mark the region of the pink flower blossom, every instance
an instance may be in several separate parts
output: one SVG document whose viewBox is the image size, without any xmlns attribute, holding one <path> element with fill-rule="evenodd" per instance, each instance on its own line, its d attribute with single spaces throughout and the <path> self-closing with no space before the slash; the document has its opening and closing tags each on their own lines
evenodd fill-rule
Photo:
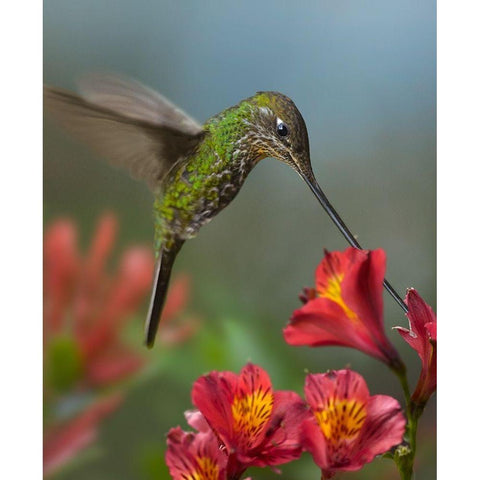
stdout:
<svg viewBox="0 0 480 480">
<path fill-rule="evenodd" d="M 192 400 L 218 438 L 228 456 L 227 475 L 229 479 L 238 478 L 249 466 L 273 466 L 288 462 L 299 457 L 302 450 L 299 434 L 299 426 L 307 413 L 305 403 L 296 393 L 288 391 L 274 391 L 267 373 L 257 365 L 247 364 L 238 376 L 231 372 L 213 372 L 200 378 L 195 382 L 192 393 Z"/>
<path fill-rule="evenodd" d="M 401 442 L 405 429 L 405 420 L 398 402 L 389 396 L 381 395 L 370 396 L 367 386 L 362 376 L 350 370 L 341 370 L 318 374 L 308 374 L 305 384 L 305 396 L 310 409 L 310 416 L 302 423 L 302 435 L 304 448 L 311 453 L 315 462 L 322 470 L 322 478 L 327 479 L 333 477 L 337 471 L 347 471 L 358 470 L 365 464 L 372 461 L 376 455 L 382 454 Z"/>
<path fill-rule="evenodd" d="M 195 479 L 198 480 L 226 480 L 227 456 L 221 449 L 217 438 L 211 429 L 206 430 L 208 431 L 195 433 L 182 431 L 179 426 L 170 430 L 167 437 L 167 442 L 166 463 L 169 469 L 171 477 L 175 480 Z"/>
<path fill-rule="evenodd" d="M 44 244 L 44 334 L 47 376 L 51 386 L 58 390 L 78 386 L 103 386 L 128 377 L 141 368 L 143 361 L 142 357 L 123 343 L 120 334 L 126 323 L 144 300 L 150 290 L 154 261 L 152 251 L 146 247 L 134 247 L 127 250 L 121 258 L 117 274 L 112 278 L 105 270 L 107 258 L 113 247 L 117 225 L 113 215 L 105 215 L 100 221 L 87 256 L 83 260 L 77 250 L 75 225 L 70 220 L 59 220 L 47 229 Z M 67 364 L 71 367 L 71 372 L 64 372 Z"/>
<path fill-rule="evenodd" d="M 437 333 L 437 327 L 436 316 L 432 309 L 422 298 L 415 289 L 409 289 L 405 300 L 408 307 L 408 311 L 407 315 L 410 325 L 409 329 L 401 327 L 395 327 L 402 337 L 411 347 L 417 351 L 422 363 L 422 368 L 416 388 L 412 396 L 412 401 L 419 405 L 424 405 L 432 394 L 436 389 Z"/>
</svg>

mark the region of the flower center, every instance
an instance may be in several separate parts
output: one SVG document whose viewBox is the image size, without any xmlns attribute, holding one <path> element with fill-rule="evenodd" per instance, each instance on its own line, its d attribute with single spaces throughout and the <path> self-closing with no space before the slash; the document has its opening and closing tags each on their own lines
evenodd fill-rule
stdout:
<svg viewBox="0 0 480 480">
<path fill-rule="evenodd" d="M 273 405 L 273 396 L 272 391 L 260 389 L 241 397 L 235 397 L 231 407 L 234 423 L 234 428 L 235 432 L 242 436 L 248 445 L 252 445 L 255 440 L 265 427 L 271 416 Z"/>
<path fill-rule="evenodd" d="M 319 426 L 328 443 L 334 447 L 338 447 L 357 438 L 364 422 L 366 418 L 366 405 L 351 399 L 346 399 L 342 400 L 331 398 L 328 402 L 327 407 L 314 413 Z"/>
<path fill-rule="evenodd" d="M 185 480 L 219 480 L 219 467 L 217 463 L 213 459 L 209 457 L 197 457 L 196 460 L 198 467 L 198 469 L 191 473 Z"/>
<path fill-rule="evenodd" d="M 337 273 L 332 271 L 331 275 L 328 279 L 326 284 L 319 284 L 317 288 L 317 292 L 319 297 L 327 298 L 338 304 L 344 311 L 348 318 L 353 320 L 358 318 L 356 314 L 346 305 L 342 297 L 341 293 L 341 283 L 344 277 L 344 273 Z"/>
</svg>

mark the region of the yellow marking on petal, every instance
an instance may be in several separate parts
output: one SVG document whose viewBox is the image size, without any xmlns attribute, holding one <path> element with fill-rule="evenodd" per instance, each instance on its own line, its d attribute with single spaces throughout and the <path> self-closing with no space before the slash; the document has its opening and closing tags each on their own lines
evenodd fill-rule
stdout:
<svg viewBox="0 0 480 480">
<path fill-rule="evenodd" d="M 244 437 L 248 444 L 252 444 L 270 419 L 273 407 L 273 394 L 269 391 L 257 390 L 242 397 L 235 397 L 232 405 L 233 425 L 234 431 Z"/>
<path fill-rule="evenodd" d="M 361 429 L 366 418 L 366 404 L 350 399 L 341 399 L 330 398 L 327 405 L 323 410 L 315 411 L 315 416 L 318 424 L 327 441 L 334 446 L 338 446 L 342 443 L 356 439 Z"/>
<path fill-rule="evenodd" d="M 328 278 L 328 280 L 326 287 L 323 285 L 318 287 L 317 290 L 319 296 L 324 298 L 328 298 L 336 303 L 343 309 L 345 313 L 349 318 L 353 320 L 357 320 L 358 318 L 355 312 L 352 311 L 345 303 L 342 297 L 341 287 L 341 283 L 344 277 L 343 273 L 338 274 L 334 273 Z"/>
<path fill-rule="evenodd" d="M 212 458 L 204 456 L 205 457 L 196 457 L 196 461 L 197 467 L 194 471 L 187 473 L 183 473 L 181 478 L 185 480 L 218 480 L 220 471 L 218 465 Z"/>
<path fill-rule="evenodd" d="M 217 463 L 213 459 L 209 457 L 197 457 L 196 461 L 199 468 L 193 475 L 192 480 L 219 480 L 219 467 Z"/>
</svg>

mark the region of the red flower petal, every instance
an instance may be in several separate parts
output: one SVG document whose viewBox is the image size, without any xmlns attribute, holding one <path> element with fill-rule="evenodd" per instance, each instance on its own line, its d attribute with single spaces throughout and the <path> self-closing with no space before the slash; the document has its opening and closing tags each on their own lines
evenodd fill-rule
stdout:
<svg viewBox="0 0 480 480">
<path fill-rule="evenodd" d="M 105 265 L 108 257 L 113 247 L 117 228 L 117 222 L 115 218 L 112 214 L 105 214 L 99 221 L 91 246 L 83 263 L 83 270 L 78 287 L 78 291 L 75 299 L 74 310 L 75 331 L 78 336 L 82 337 L 88 333 L 97 322 L 98 309 L 102 304 L 105 293 L 105 289 L 107 281 L 107 276 L 105 272 Z"/>
<path fill-rule="evenodd" d="M 316 288 L 319 295 L 324 296 L 333 288 L 337 291 L 337 285 L 339 286 L 350 266 L 362 252 L 353 248 L 348 248 L 343 252 L 338 251 L 330 252 L 325 250 L 323 259 L 318 266 L 315 273 L 316 281 Z"/>
<path fill-rule="evenodd" d="M 436 321 L 433 323 L 427 323 L 425 324 L 425 328 L 427 331 L 430 338 L 430 342 L 436 342 L 437 340 L 437 325 Z"/>
<path fill-rule="evenodd" d="M 379 342 L 383 342 L 385 338 L 383 320 L 383 281 L 385 276 L 386 264 L 386 256 L 383 250 L 380 249 L 372 251 L 361 251 L 355 250 L 355 261 L 353 261 L 348 275 L 346 275 L 342 284 L 342 295 L 347 305 L 361 318 L 363 323 L 371 333 Z"/>
<path fill-rule="evenodd" d="M 435 327 L 430 326 L 429 329 L 433 331 L 436 339 L 436 316 L 430 306 L 428 306 L 415 289 L 409 289 L 406 298 L 406 302 L 409 309 L 407 316 L 409 317 L 411 334 L 409 339 L 404 337 L 407 342 L 417 351 L 422 361 L 423 368 L 427 367 L 431 349 L 430 338 L 430 333 L 425 326 L 428 324 L 435 324 Z"/>
<path fill-rule="evenodd" d="M 203 414 L 212 428 L 217 432 L 229 449 L 238 450 L 252 449 L 262 441 L 265 434 L 265 427 L 270 418 L 273 407 L 273 393 L 269 377 L 265 371 L 254 365 L 249 364 L 242 369 L 239 377 L 230 372 L 213 372 L 195 382 L 192 394 L 192 401 Z"/>
<path fill-rule="evenodd" d="M 299 457 L 301 453 L 301 447 L 298 427 L 307 414 L 305 404 L 301 398 L 293 392 L 273 392 L 270 380 L 267 373 L 256 365 L 247 364 L 238 376 L 230 372 L 213 372 L 197 380 L 194 385 L 192 393 L 192 401 L 202 413 L 212 429 L 218 436 L 229 455 L 228 475 L 234 476 L 240 474 L 249 466 L 277 465 Z"/>
<path fill-rule="evenodd" d="M 315 410 L 322 410 L 328 407 L 329 402 L 345 399 L 353 399 L 361 403 L 366 403 L 369 396 L 368 388 L 365 381 L 362 376 L 357 373 L 350 370 L 341 370 L 337 371 L 332 371 L 325 374 L 308 374 L 305 381 L 305 397 L 308 404 Z"/>
<path fill-rule="evenodd" d="M 329 454 L 329 446 L 322 432 L 319 427 L 316 419 L 312 416 L 302 422 L 300 431 L 301 433 L 301 439 L 304 449 L 310 453 L 316 465 L 318 465 L 322 470 L 322 475 L 324 474 L 324 470 L 330 465 Z"/>
<path fill-rule="evenodd" d="M 189 296 L 190 282 L 190 278 L 186 275 L 181 275 L 176 277 L 169 290 L 168 294 L 162 314 L 162 325 L 165 325 L 173 317 L 183 310 L 187 302 Z"/>
<path fill-rule="evenodd" d="M 170 346 L 182 344 L 192 337 L 198 330 L 200 326 L 199 320 L 193 316 L 188 317 L 184 317 L 173 323 L 169 322 L 167 325 L 160 329 L 158 334 L 160 343 L 165 346 Z"/>
<path fill-rule="evenodd" d="M 316 270 L 316 286 L 319 297 L 309 301 L 301 308 L 295 311 L 288 326 L 284 330 L 284 337 L 288 344 L 317 346 L 326 345 L 340 345 L 358 349 L 383 361 L 394 368 L 399 367 L 400 361 L 396 351 L 385 335 L 383 324 L 383 281 L 385 270 L 385 255 L 382 250 L 364 251 L 348 247 L 344 252 L 326 252 L 325 257 Z"/>
<path fill-rule="evenodd" d="M 71 221 L 65 220 L 59 220 L 49 227 L 46 233 L 44 243 L 44 319 L 46 334 L 55 333 L 61 329 L 66 308 L 71 298 L 73 287 L 78 271 L 77 233 L 74 225 Z"/>
<path fill-rule="evenodd" d="M 378 455 L 387 451 L 394 446 L 401 443 L 405 429 L 406 421 L 400 405 L 396 399 L 385 395 L 377 395 L 370 397 L 367 408 L 368 414 L 361 433 L 361 437 L 357 444 L 357 452 L 352 460 L 352 466 L 356 465 L 359 469 L 366 463 L 370 462 Z"/>
<path fill-rule="evenodd" d="M 205 433 L 191 433 L 183 432 L 179 427 L 169 430 L 167 442 L 166 462 L 173 480 L 183 480 L 187 479 L 206 480 L 226 480 L 226 471 L 227 457 L 221 450 L 217 439 L 211 430 Z"/>
<path fill-rule="evenodd" d="M 100 219 L 89 251 L 85 261 L 85 285 L 94 291 L 102 277 L 105 267 L 106 261 L 113 247 L 118 227 L 116 217 L 112 214 L 104 214 Z"/>
<path fill-rule="evenodd" d="M 201 412 L 197 410 L 190 410 L 185 412 L 185 417 L 188 424 L 196 430 L 200 432 L 207 432 L 211 430 L 209 425 L 205 418 Z"/>
<path fill-rule="evenodd" d="M 44 436 L 43 458 L 44 474 L 45 476 L 53 473 L 73 458 L 81 450 L 95 441 L 99 424 L 103 418 L 107 416 L 117 409 L 122 399 L 121 394 L 115 394 L 108 397 L 100 399 L 75 418 L 61 425 L 47 429 Z"/>
<path fill-rule="evenodd" d="M 81 329 L 76 332 L 81 343 L 83 352 L 89 359 L 104 349 L 115 340 L 121 324 L 139 305 L 149 291 L 153 272 L 153 256 L 149 248 L 135 247 L 127 251 L 122 258 L 117 278 L 108 296 L 105 300 L 101 310 L 92 319 L 88 329 L 84 323 Z"/>
<path fill-rule="evenodd" d="M 412 401 L 420 405 L 425 404 L 428 399 L 436 389 L 436 364 L 437 358 L 436 343 L 437 337 L 436 320 L 436 316 L 431 308 L 414 289 L 409 289 L 406 298 L 406 302 L 409 309 L 407 316 L 410 323 L 410 329 L 399 327 L 395 327 L 404 340 L 414 349 L 417 351 L 422 363 L 422 370 L 415 391 L 412 396 Z"/>
<path fill-rule="evenodd" d="M 88 383 L 93 386 L 104 386 L 127 378 L 140 369 L 144 364 L 144 359 L 138 355 L 119 345 L 100 352 L 100 354 L 91 359 L 86 366 L 85 376 Z"/>
<path fill-rule="evenodd" d="M 288 391 L 276 391 L 274 394 L 274 406 L 271 418 L 267 428 L 263 443 L 260 447 L 259 451 L 251 452 L 244 457 L 244 461 L 259 467 L 275 465 L 279 465 L 293 460 L 299 458 L 302 452 L 302 448 L 299 425 L 308 417 L 308 411 L 305 403 L 299 395 L 294 392 Z M 238 458 L 242 461 L 242 456 Z"/>
<path fill-rule="evenodd" d="M 192 391 L 192 402 L 202 413 L 208 422 L 212 429 L 216 431 L 228 449 L 234 448 L 234 444 L 230 443 L 234 440 L 233 419 L 231 408 L 234 392 L 236 388 L 238 377 L 231 372 L 218 372 L 214 371 L 209 374 L 201 377 L 194 383 Z"/>
<path fill-rule="evenodd" d="M 338 470 L 358 470 L 377 455 L 383 453 L 401 441 L 405 428 L 405 422 L 400 406 L 396 400 L 390 397 L 381 395 L 370 397 L 366 383 L 359 374 L 348 370 L 342 370 L 323 374 L 307 375 L 305 387 L 305 394 L 312 411 L 311 417 L 302 423 L 302 439 L 305 449 L 311 453 L 315 463 L 319 465 L 325 478 L 330 478 Z"/>
<path fill-rule="evenodd" d="M 358 349 L 381 360 L 385 359 L 383 353 L 372 340 L 368 332 L 361 323 L 353 323 L 342 308 L 338 304 L 327 298 L 316 298 L 294 312 L 289 324 L 283 331 L 285 340 L 289 345 L 327 346 L 332 345 L 349 347 Z"/>
</svg>

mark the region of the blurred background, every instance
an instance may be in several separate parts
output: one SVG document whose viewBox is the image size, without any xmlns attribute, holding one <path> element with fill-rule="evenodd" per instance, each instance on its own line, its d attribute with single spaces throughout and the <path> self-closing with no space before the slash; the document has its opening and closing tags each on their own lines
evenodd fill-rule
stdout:
<svg viewBox="0 0 480 480">
<path fill-rule="evenodd" d="M 279 1 L 210 2 L 124 0 L 71 2 L 44 0 L 44 83 L 75 90 L 75 79 L 86 72 L 105 70 L 123 73 L 153 87 L 201 122 L 259 90 L 277 90 L 291 97 L 304 116 L 309 131 L 312 165 L 322 189 L 365 248 L 383 248 L 388 255 L 387 278 L 402 295 L 411 286 L 436 310 L 436 207 L 436 6 L 434 1 L 306 1 L 291 5 Z M 165 342 L 148 352 L 142 346 L 147 296 L 124 333 L 126 342 L 144 358 L 145 367 L 126 383 L 123 403 L 102 422 L 97 441 L 54 475 L 59 479 L 169 479 L 164 463 L 165 435 L 172 426 L 187 427 L 182 413 L 191 407 L 190 388 L 197 377 L 211 369 L 238 371 L 249 359 L 269 371 L 275 388 L 302 391 L 305 371 L 320 372 L 348 365 L 365 376 L 372 394 L 383 393 L 402 399 L 400 385 L 383 364 L 356 351 L 343 348 L 290 347 L 283 341 L 282 330 L 294 309 L 300 306 L 297 295 L 304 286 L 313 286 L 315 268 L 323 256 L 323 249 L 343 250 L 347 245 L 299 177 L 289 167 L 269 158 L 255 168 L 235 201 L 181 250 L 172 277 L 188 276 L 190 284 L 182 310 L 198 327 L 174 342 Z M 133 244 L 152 245 L 152 197 L 146 186 L 111 167 L 46 119 L 44 133 L 44 219 L 46 227 L 61 216 L 76 223 L 81 250 L 89 246 L 98 221 L 105 211 L 113 212 L 118 222 L 118 233 L 110 263 L 113 272 L 123 251 Z M 431 400 L 420 423 L 417 478 L 435 478 L 435 399 Z M 412 390 L 418 376 L 420 359 L 389 327 L 408 324 L 400 308 L 385 294 L 385 322 L 388 334 L 408 365 Z M 341 478 L 397 478 L 389 460 L 378 460 L 359 472 L 344 474 Z M 283 468 L 285 478 L 318 478 L 318 469 L 307 455 Z M 272 471 L 258 469 L 251 472 L 255 478 L 278 478 Z"/>
</svg>

